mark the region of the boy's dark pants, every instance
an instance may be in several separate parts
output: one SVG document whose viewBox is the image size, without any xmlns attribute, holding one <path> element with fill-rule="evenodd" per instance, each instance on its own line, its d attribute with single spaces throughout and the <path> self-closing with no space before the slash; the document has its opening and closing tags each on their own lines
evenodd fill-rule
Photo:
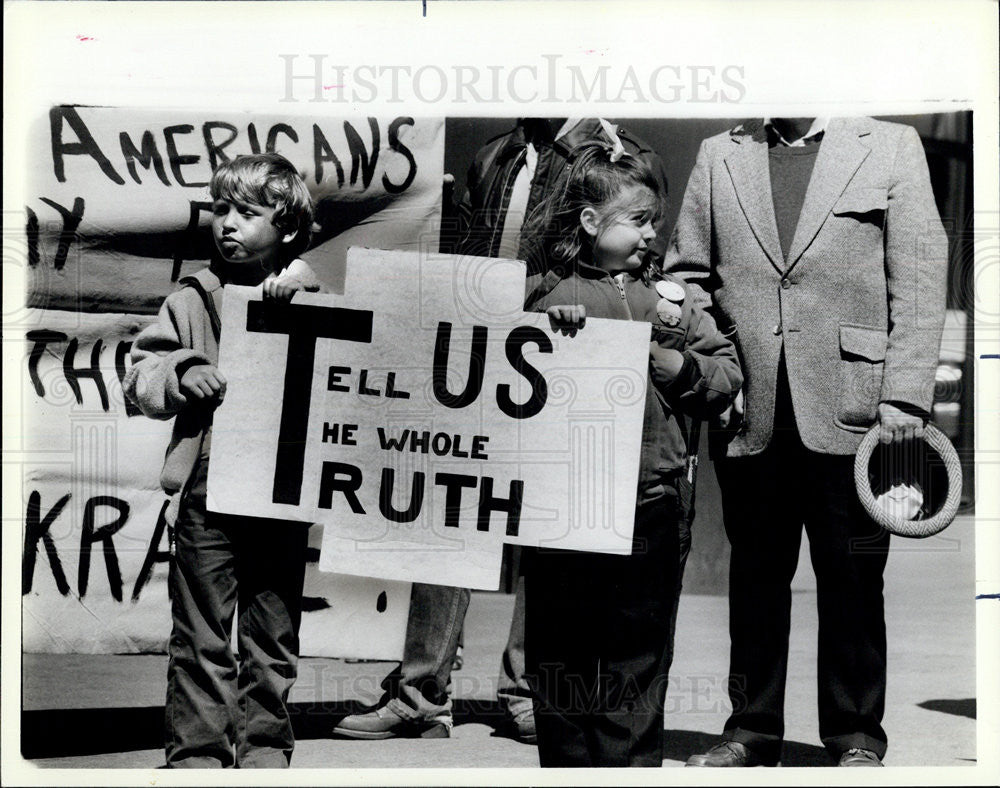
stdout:
<svg viewBox="0 0 1000 788">
<path fill-rule="evenodd" d="M 535 715 L 541 766 L 661 766 L 665 694 L 672 651 L 672 623 L 690 537 L 673 478 L 668 486 L 659 486 L 642 497 L 636 512 L 634 554 L 626 556 L 539 549 L 525 551 L 526 630 L 525 637 L 526 677 L 535 697 Z"/>
<path fill-rule="evenodd" d="M 190 490 L 181 507 L 175 529 L 175 554 L 170 571 L 173 630 L 170 638 L 166 714 L 166 760 L 169 767 L 288 767 L 294 742 L 286 701 L 296 674 L 308 525 L 262 519 L 205 513 L 206 460 L 199 464 Z M 239 659 L 232 652 L 230 636 L 236 605 L 239 609 L 238 632 Z"/>
<path fill-rule="evenodd" d="M 729 692 L 734 712 L 725 725 L 725 737 L 746 744 L 767 761 L 778 761 L 784 732 L 783 706 L 788 659 L 791 595 L 790 584 L 798 563 L 803 523 L 808 536 L 811 559 L 816 578 L 818 613 L 818 698 L 820 738 L 835 758 L 854 746 L 885 756 L 887 737 L 881 725 L 886 692 L 886 633 L 883 599 L 883 573 L 887 560 L 890 536 L 867 517 L 858 500 L 853 477 L 854 456 L 823 455 L 804 448 L 795 424 L 784 368 L 780 369 L 774 433 L 770 445 L 759 455 L 717 461 L 725 526 L 732 549 L 730 568 L 730 619 L 731 653 Z"/>
</svg>

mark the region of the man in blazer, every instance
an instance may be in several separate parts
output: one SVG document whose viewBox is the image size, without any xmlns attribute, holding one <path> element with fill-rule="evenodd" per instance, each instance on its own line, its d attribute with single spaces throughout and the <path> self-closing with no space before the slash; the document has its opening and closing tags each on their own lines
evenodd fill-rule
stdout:
<svg viewBox="0 0 1000 788">
<path fill-rule="evenodd" d="M 795 118 L 755 120 L 702 142 L 665 260 L 664 268 L 685 278 L 718 318 L 738 336 L 746 379 L 743 396 L 714 435 L 725 526 L 732 549 L 730 572 L 730 697 L 733 709 L 720 744 L 688 761 L 689 766 L 775 765 L 780 759 L 791 598 L 790 590 L 804 524 L 817 581 L 819 625 L 819 712 L 821 740 L 841 766 L 880 766 L 888 741 L 881 724 L 885 698 L 886 642 L 882 589 L 889 537 L 863 513 L 853 485 L 853 457 L 865 432 L 878 421 L 884 444 L 919 439 L 932 405 L 934 375 L 944 317 L 947 243 L 936 208 L 920 139 L 912 127 L 865 118 Z"/>
</svg>

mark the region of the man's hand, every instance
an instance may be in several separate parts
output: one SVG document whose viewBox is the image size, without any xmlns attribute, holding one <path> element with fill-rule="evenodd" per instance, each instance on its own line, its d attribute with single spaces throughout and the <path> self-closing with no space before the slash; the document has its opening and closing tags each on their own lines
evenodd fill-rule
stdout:
<svg viewBox="0 0 1000 788">
<path fill-rule="evenodd" d="M 883 402 L 878 405 L 878 414 L 880 426 L 880 443 L 885 444 L 900 443 L 907 440 L 923 438 L 924 426 L 924 421 L 921 417 L 907 413 L 891 403 Z"/>
<path fill-rule="evenodd" d="M 199 364 L 188 368 L 183 374 L 179 382 L 181 392 L 187 398 L 201 401 L 215 398 L 220 405 L 223 400 L 226 390 L 226 380 L 215 365 Z"/>
<path fill-rule="evenodd" d="M 307 289 L 301 280 L 288 275 L 265 279 L 263 283 L 263 294 L 265 298 L 271 298 L 286 302 L 290 301 L 295 292 Z"/>
<path fill-rule="evenodd" d="M 725 410 L 719 417 L 719 426 L 726 430 L 736 419 L 735 417 L 743 418 L 744 410 L 744 396 L 742 388 L 738 393 L 732 405 Z"/>
<path fill-rule="evenodd" d="M 580 303 L 575 305 L 558 305 L 549 307 L 546 311 L 553 328 L 568 336 L 575 336 L 576 332 L 584 326 L 586 321 L 586 307 Z"/>
</svg>

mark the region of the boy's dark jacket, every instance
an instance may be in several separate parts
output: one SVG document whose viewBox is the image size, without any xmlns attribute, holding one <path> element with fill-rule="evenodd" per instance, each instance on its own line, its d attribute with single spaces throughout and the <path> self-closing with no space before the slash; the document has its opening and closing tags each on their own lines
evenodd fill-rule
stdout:
<svg viewBox="0 0 1000 788">
<path fill-rule="evenodd" d="M 695 303 L 683 281 L 673 276 L 662 276 L 664 280 L 680 285 L 684 290 L 680 322 L 675 326 L 667 325 L 658 318 L 657 304 L 662 300 L 654 286 L 626 272 L 620 277 L 625 296 L 609 273 L 578 261 L 570 274 L 552 284 L 553 278 L 529 296 L 526 310 L 545 311 L 549 306 L 583 304 L 588 317 L 637 320 L 652 323 L 650 353 L 639 477 L 640 490 L 658 482 L 657 476 L 684 469 L 687 455 L 686 441 L 677 413 L 681 412 L 700 419 L 718 415 L 730 405 L 743 382 L 735 346 L 718 331 L 713 319 Z M 663 365 L 666 348 L 680 351 L 685 361 L 677 377 L 670 381 Z M 579 336 L 587 334 L 585 325 Z"/>
</svg>

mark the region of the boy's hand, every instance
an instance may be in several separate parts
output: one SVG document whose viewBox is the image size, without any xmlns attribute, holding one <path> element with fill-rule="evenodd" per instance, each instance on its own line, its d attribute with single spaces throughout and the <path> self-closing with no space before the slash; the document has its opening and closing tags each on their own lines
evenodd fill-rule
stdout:
<svg viewBox="0 0 1000 788">
<path fill-rule="evenodd" d="M 271 298 L 283 301 L 290 301 L 295 292 L 307 289 L 302 281 L 294 277 L 286 275 L 267 279 L 263 283 L 263 294 L 265 298 Z"/>
<path fill-rule="evenodd" d="M 185 397 L 198 401 L 216 399 L 220 405 L 224 398 L 226 390 L 226 380 L 215 365 L 199 364 L 188 368 L 183 374 L 179 382 L 180 390 Z"/>
<path fill-rule="evenodd" d="M 553 328 L 568 336 L 575 336 L 576 332 L 585 325 L 586 317 L 586 310 L 584 304 L 558 305 L 549 307 L 546 311 Z"/>
</svg>

